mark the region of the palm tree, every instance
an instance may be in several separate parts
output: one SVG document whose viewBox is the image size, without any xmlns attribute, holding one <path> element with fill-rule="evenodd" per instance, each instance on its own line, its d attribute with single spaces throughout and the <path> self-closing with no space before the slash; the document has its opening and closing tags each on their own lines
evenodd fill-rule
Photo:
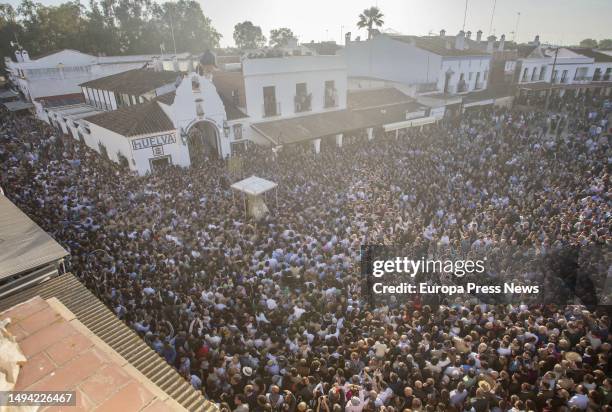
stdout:
<svg viewBox="0 0 612 412">
<path fill-rule="evenodd" d="M 359 16 L 359 20 L 357 24 L 358 28 L 367 28 L 368 32 L 368 39 L 371 39 L 372 35 L 372 30 L 373 26 L 381 27 L 384 23 L 382 19 L 384 15 L 383 15 L 378 7 L 373 6 L 368 9 L 365 9 Z"/>
</svg>

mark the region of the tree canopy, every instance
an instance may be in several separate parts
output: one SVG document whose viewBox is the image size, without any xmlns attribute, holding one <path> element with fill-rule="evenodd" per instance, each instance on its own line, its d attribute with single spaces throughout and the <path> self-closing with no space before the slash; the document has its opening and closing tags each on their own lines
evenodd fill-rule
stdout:
<svg viewBox="0 0 612 412">
<path fill-rule="evenodd" d="M 582 40 L 579 45 L 582 47 L 591 48 L 596 48 L 598 44 L 597 40 L 588 38 Z"/>
<path fill-rule="evenodd" d="M 359 19 L 356 25 L 360 28 L 367 28 L 368 32 L 368 39 L 372 38 L 372 31 L 374 26 L 381 27 L 384 23 L 383 19 L 384 15 L 383 14 L 378 7 L 373 6 L 368 9 L 366 9 L 359 15 Z"/>
<path fill-rule="evenodd" d="M 261 27 L 254 25 L 250 20 L 235 24 L 234 29 L 233 36 L 236 46 L 240 49 L 254 49 L 259 48 L 265 45 L 266 39 L 262 32 Z"/>
<path fill-rule="evenodd" d="M 274 29 L 270 31 L 270 46 L 275 47 L 279 47 L 286 46 L 290 40 L 295 38 L 294 34 L 291 29 L 284 27 L 282 28 Z"/>
<path fill-rule="evenodd" d="M 181 0 L 159 4 L 151 0 L 90 0 L 88 7 L 81 5 L 78 0 L 71 0 L 56 6 L 48 6 L 29 0 L 23 0 L 16 9 L 9 4 L 0 4 L 0 36 L 3 40 L 0 45 L 0 51 L 3 56 L 13 56 L 15 48 L 11 46 L 10 41 L 17 42 L 33 56 L 67 48 L 76 49 L 87 53 L 112 55 L 117 54 L 159 53 L 162 43 L 167 52 L 174 52 L 174 43 L 178 52 L 186 51 L 196 53 L 206 49 L 218 47 L 221 36 L 213 27 L 210 19 L 204 15 L 199 3 L 193 0 Z"/>
</svg>

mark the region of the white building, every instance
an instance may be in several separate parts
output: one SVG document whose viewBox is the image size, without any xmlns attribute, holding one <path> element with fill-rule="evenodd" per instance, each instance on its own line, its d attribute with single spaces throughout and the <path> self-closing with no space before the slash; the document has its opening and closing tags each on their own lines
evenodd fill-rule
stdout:
<svg viewBox="0 0 612 412">
<path fill-rule="evenodd" d="M 19 50 L 15 52 L 16 62 L 6 56 L 5 61 L 8 80 L 22 93 L 25 99 L 39 106 L 44 105 L 46 100 L 50 103 L 54 101 L 65 102 L 78 99 L 81 94 L 80 84 L 84 82 L 134 69 L 140 68 L 147 64 L 151 64 L 157 59 L 157 64 L 168 70 L 178 69 L 186 70 L 190 63 L 191 56 L 187 54 L 178 55 L 176 59 L 172 56 L 167 56 L 164 60 L 158 55 L 102 56 L 94 56 L 74 50 L 67 49 L 38 57 L 31 58 L 26 50 Z"/>
<path fill-rule="evenodd" d="M 214 54 L 204 53 L 195 72 L 183 73 L 146 69 L 131 70 L 80 84 L 84 103 L 44 108 L 41 117 L 66 134 L 72 135 L 103 155 L 141 174 L 153 171 L 163 165 L 172 164 L 186 167 L 205 163 L 213 158 L 226 158 L 240 151 L 247 142 L 277 146 L 310 143 L 316 152 L 320 152 L 322 143 L 342 146 L 344 136 L 374 138 L 376 130 L 394 131 L 435 122 L 434 118 L 428 117 L 428 109 L 398 89 L 387 87 L 347 91 L 347 70 L 343 56 L 322 55 L 266 57 L 259 55 L 243 56 L 238 70 L 218 70 Z"/>
<path fill-rule="evenodd" d="M 346 55 L 350 78 L 372 78 L 395 82 L 404 91 L 414 96 L 425 93 L 435 92 L 449 94 L 462 94 L 486 88 L 491 58 L 491 52 L 486 51 L 485 47 L 475 47 L 474 43 L 466 40 L 465 33 L 461 32 L 456 36 L 446 36 L 443 30 L 439 36 L 416 36 L 380 34 L 367 41 L 352 41 L 347 37 L 347 45 L 343 51 Z"/>
<path fill-rule="evenodd" d="M 562 96 L 567 90 L 572 90 L 578 93 L 582 91 L 589 90 L 606 95 L 610 94 L 612 75 L 612 56 L 590 49 L 583 48 L 549 47 L 541 45 L 537 36 L 535 41 L 528 46 L 521 49 L 516 69 L 516 82 L 521 93 L 529 93 L 539 95 L 545 94 L 547 90 L 554 90 Z"/>
</svg>

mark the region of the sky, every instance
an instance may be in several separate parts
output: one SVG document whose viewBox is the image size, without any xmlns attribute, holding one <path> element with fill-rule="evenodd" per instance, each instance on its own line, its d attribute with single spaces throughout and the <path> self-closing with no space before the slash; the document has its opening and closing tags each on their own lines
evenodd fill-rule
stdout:
<svg viewBox="0 0 612 412">
<path fill-rule="evenodd" d="M 344 42 L 343 32 L 351 31 L 353 39 L 359 34 L 363 38 L 367 36 L 367 32 L 356 28 L 357 17 L 364 9 L 374 5 L 378 6 L 384 14 L 384 29 L 390 29 L 405 34 L 425 35 L 445 29 L 448 35 L 455 34 L 463 28 L 466 0 L 197 0 L 215 28 L 223 35 L 221 46 L 233 46 L 232 30 L 236 23 L 248 20 L 261 27 L 265 36 L 269 38 L 269 30 L 280 27 L 290 27 L 301 42 L 332 40 L 340 43 Z M 482 30 L 484 39 L 491 33 L 499 36 L 505 33 L 508 40 L 529 41 L 538 33 L 542 41 L 555 44 L 576 44 L 584 38 L 612 38 L 612 0 L 467 0 L 467 15 L 464 30 Z M 45 4 L 58 4 L 63 0 L 37 0 Z M 21 0 L 7 0 L 15 5 Z M 494 4 L 493 25 L 491 20 Z M 87 4 L 87 0 L 81 0 L 83 4 Z"/>
</svg>

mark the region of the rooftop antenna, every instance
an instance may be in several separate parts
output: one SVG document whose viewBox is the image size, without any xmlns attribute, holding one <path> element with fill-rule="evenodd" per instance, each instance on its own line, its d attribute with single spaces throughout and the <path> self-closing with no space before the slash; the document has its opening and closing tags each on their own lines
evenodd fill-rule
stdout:
<svg viewBox="0 0 612 412">
<path fill-rule="evenodd" d="M 498 0 L 494 0 L 493 9 L 492 9 L 490 25 L 489 30 L 489 34 L 491 34 L 493 25 L 494 16 L 496 5 L 496 1 Z"/>
<path fill-rule="evenodd" d="M 518 30 L 520 18 L 521 13 L 519 12 L 517 12 L 517 18 L 514 32 L 513 33 L 513 42 L 516 42 L 518 34 Z"/>
<path fill-rule="evenodd" d="M 465 10 L 464 15 L 463 26 L 462 30 L 465 31 L 466 20 L 467 16 L 468 4 L 468 0 L 466 0 L 465 3 Z"/>
</svg>

